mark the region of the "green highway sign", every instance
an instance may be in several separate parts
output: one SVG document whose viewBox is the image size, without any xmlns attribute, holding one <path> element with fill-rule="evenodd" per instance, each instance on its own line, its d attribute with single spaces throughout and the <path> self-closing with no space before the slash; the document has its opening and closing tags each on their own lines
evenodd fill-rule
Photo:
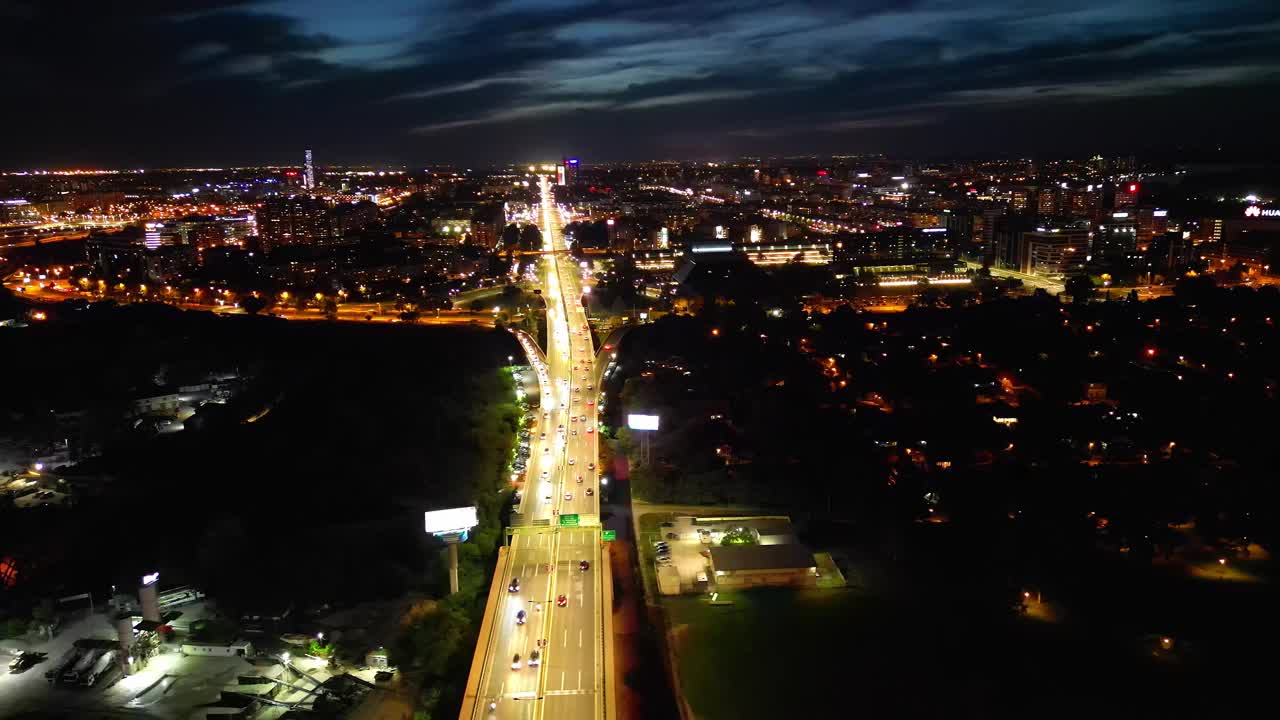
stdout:
<svg viewBox="0 0 1280 720">
<path fill-rule="evenodd" d="M 603 541 L 616 541 L 616 531 L 612 530 L 603 530 L 601 533 L 601 537 Z"/>
<path fill-rule="evenodd" d="M 561 526 L 579 526 L 579 514 L 563 514 L 559 516 Z"/>
</svg>

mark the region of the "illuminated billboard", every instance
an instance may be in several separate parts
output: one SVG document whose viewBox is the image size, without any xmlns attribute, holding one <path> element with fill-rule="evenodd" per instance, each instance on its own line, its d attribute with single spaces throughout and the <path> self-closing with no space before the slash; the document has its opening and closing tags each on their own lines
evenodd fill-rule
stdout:
<svg viewBox="0 0 1280 720">
<path fill-rule="evenodd" d="M 425 512 L 425 529 L 428 533 L 437 534 L 445 534 L 463 532 L 478 525 L 477 511 L 474 506 L 464 507 Z"/>
<path fill-rule="evenodd" d="M 633 430 L 650 431 L 655 431 L 659 429 L 659 416 L 655 415 L 628 414 L 627 419 L 628 427 Z"/>
</svg>

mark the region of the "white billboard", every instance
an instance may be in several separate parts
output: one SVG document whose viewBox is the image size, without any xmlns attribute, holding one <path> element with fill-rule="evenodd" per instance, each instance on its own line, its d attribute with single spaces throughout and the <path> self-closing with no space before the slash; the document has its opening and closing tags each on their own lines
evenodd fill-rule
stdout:
<svg viewBox="0 0 1280 720">
<path fill-rule="evenodd" d="M 659 429 L 659 416 L 655 415 L 628 414 L 627 419 L 627 424 L 629 428 L 633 430 L 650 431 L 655 431 Z"/>
<path fill-rule="evenodd" d="M 477 511 L 473 505 L 468 507 L 456 508 L 425 512 L 425 528 L 428 533 L 439 534 L 461 532 L 474 527 L 478 524 Z"/>
</svg>

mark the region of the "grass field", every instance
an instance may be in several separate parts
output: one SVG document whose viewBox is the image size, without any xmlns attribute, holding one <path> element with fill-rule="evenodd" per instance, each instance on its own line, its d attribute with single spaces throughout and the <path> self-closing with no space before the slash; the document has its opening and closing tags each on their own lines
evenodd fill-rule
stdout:
<svg viewBox="0 0 1280 720">
<path fill-rule="evenodd" d="M 699 720 L 744 720 L 788 717 L 801 712 L 805 717 L 930 718 L 1226 717 L 1258 702 L 1265 686 L 1258 683 L 1265 666 L 1251 662 L 1232 671 L 1228 665 L 1207 662 L 1207 641 L 1193 643 L 1188 654 L 1155 657 L 1138 633 L 1042 622 L 1010 615 L 991 615 L 953 606 L 946 598 L 881 596 L 854 589 L 798 591 L 778 588 L 720 594 L 732 605 L 710 605 L 704 595 L 662 599 L 669 613 L 684 696 Z M 1215 682 L 1225 693 L 1205 693 L 1205 682 Z"/>
</svg>

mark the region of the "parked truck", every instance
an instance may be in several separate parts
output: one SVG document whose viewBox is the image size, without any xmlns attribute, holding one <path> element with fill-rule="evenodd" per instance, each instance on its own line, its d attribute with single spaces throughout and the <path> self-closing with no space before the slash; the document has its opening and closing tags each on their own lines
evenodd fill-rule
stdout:
<svg viewBox="0 0 1280 720">
<path fill-rule="evenodd" d="M 117 651 L 113 650 L 109 650 L 102 653 L 91 667 L 80 676 L 80 683 L 85 686 L 90 687 L 96 684 L 101 677 L 111 672 L 116 667 L 115 663 L 117 655 Z"/>
<path fill-rule="evenodd" d="M 92 668 L 98 659 L 104 652 L 104 650 L 94 648 L 85 650 L 77 662 L 73 665 L 60 676 L 61 682 L 72 684 L 78 683 L 83 675 Z"/>
<path fill-rule="evenodd" d="M 78 660 L 83 651 L 79 648 L 73 646 L 60 656 L 50 667 L 45 673 L 45 678 L 51 682 L 57 680 L 63 673 L 74 665 Z"/>
</svg>

